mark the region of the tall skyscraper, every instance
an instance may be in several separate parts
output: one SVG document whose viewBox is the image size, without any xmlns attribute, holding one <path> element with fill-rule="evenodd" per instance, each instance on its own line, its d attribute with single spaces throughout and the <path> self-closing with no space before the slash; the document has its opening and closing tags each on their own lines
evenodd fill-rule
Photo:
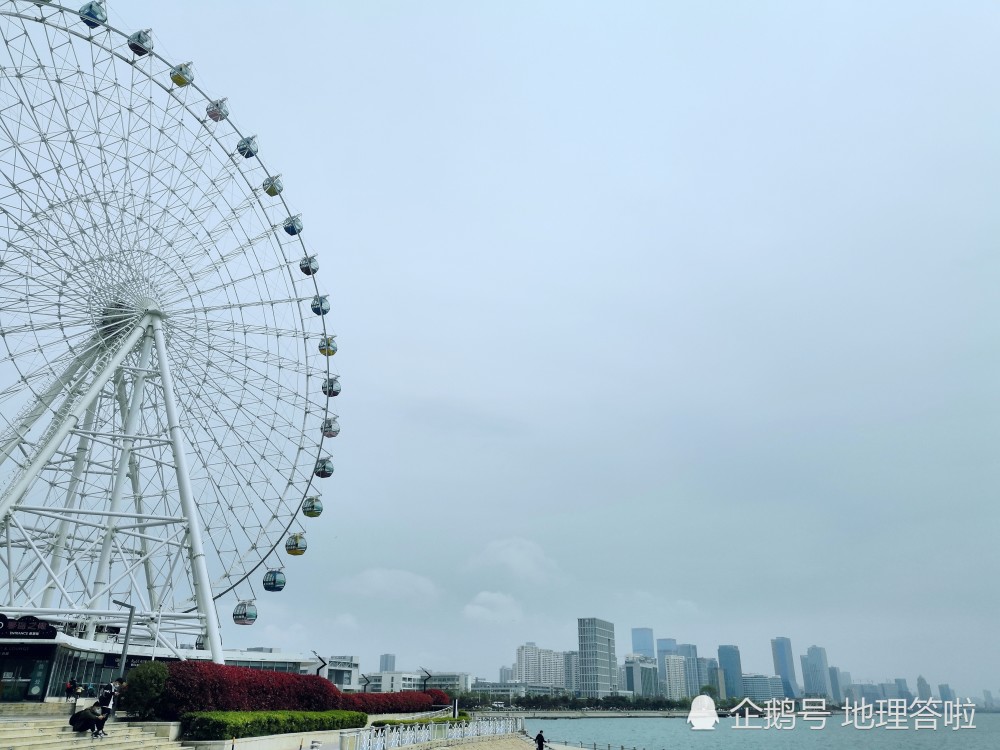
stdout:
<svg viewBox="0 0 1000 750">
<path fill-rule="evenodd" d="M 781 676 L 785 698 L 798 698 L 799 694 L 792 649 L 790 639 L 786 637 L 771 638 L 771 644 L 775 676 Z"/>
<path fill-rule="evenodd" d="M 917 679 L 917 686 L 918 698 L 922 701 L 928 701 L 932 696 L 930 685 L 921 674 Z"/>
<path fill-rule="evenodd" d="M 379 672 L 395 672 L 395 654 L 388 653 L 380 655 L 380 659 Z"/>
<path fill-rule="evenodd" d="M 708 686 L 712 688 L 716 691 L 716 695 L 719 696 L 720 686 L 718 678 L 719 669 L 717 659 L 711 658 L 698 657 L 697 661 L 698 665 L 699 694 L 704 686 Z"/>
<path fill-rule="evenodd" d="M 685 669 L 686 691 L 688 696 L 697 696 L 700 692 L 697 658 L 697 647 L 693 644 L 677 644 L 677 654 L 685 658 Z"/>
<path fill-rule="evenodd" d="M 653 630 L 650 628 L 633 628 L 631 632 L 632 638 L 632 653 L 651 659 L 655 659 Z"/>
<path fill-rule="evenodd" d="M 834 703 L 838 705 L 842 705 L 844 700 L 844 690 L 841 684 L 841 674 L 840 669 L 834 666 L 829 666 L 829 672 L 832 698 Z"/>
<path fill-rule="evenodd" d="M 894 682 L 896 684 L 899 695 L 899 697 L 907 700 L 911 702 L 913 701 L 913 695 L 909 690 L 907 682 L 905 678 L 895 678 Z"/>
<path fill-rule="evenodd" d="M 807 654 L 800 657 L 803 674 L 804 694 L 809 697 L 821 697 L 832 700 L 833 696 L 826 653 L 824 648 L 814 645 L 807 648 Z"/>
<path fill-rule="evenodd" d="M 685 667 L 685 658 L 675 654 L 664 654 L 662 658 L 666 674 L 666 678 L 662 680 L 664 696 L 669 700 L 678 701 L 688 697 L 686 686 Z"/>
<path fill-rule="evenodd" d="M 618 666 L 616 657 L 614 627 L 613 623 L 596 618 L 578 618 L 578 627 L 580 691 L 582 697 L 601 698 L 618 693 Z"/>
<path fill-rule="evenodd" d="M 938 685 L 939 695 L 941 702 L 955 702 L 957 699 L 955 692 L 951 689 L 949 684 L 943 683 Z"/>
<path fill-rule="evenodd" d="M 724 676 L 725 689 L 727 698 L 740 698 L 744 696 L 742 681 L 742 667 L 739 649 L 737 645 L 719 645 L 718 650 L 718 661 Z"/>
<path fill-rule="evenodd" d="M 659 678 L 662 681 L 666 679 L 666 673 L 663 660 L 666 655 L 672 655 L 676 654 L 676 650 L 677 644 L 675 639 L 669 638 L 663 638 L 661 639 L 656 639 L 656 654 Z"/>
<path fill-rule="evenodd" d="M 501 666 L 499 670 L 499 684 L 507 684 L 512 682 L 513 680 L 514 669 L 509 666 Z"/>
<path fill-rule="evenodd" d="M 850 672 L 840 670 L 839 676 L 840 690 L 846 699 L 848 689 L 852 686 L 852 678 Z"/>
</svg>

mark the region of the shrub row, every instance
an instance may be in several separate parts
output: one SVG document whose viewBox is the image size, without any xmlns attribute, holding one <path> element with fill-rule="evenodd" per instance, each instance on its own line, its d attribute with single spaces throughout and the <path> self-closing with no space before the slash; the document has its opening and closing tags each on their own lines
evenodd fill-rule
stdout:
<svg viewBox="0 0 1000 750">
<path fill-rule="evenodd" d="M 164 687 L 157 713 L 164 719 L 175 720 L 190 712 L 283 710 L 290 711 L 329 711 L 338 709 L 359 710 L 365 709 L 341 705 L 341 693 L 331 682 L 317 675 L 301 675 L 222 665 L 204 661 L 189 660 L 169 663 L 169 676 Z"/>
<path fill-rule="evenodd" d="M 200 711 L 187 713 L 181 718 L 182 732 L 185 740 L 223 740 L 300 732 L 321 731 L 365 727 L 368 718 L 364 713 L 349 711 L 304 712 L 300 711 L 254 711 L 248 712 Z"/>
<path fill-rule="evenodd" d="M 139 665 L 129 672 L 126 691 L 122 695 L 122 708 L 140 719 L 156 718 L 174 721 L 191 712 L 257 711 L 262 712 L 287 711 L 303 712 L 356 711 L 368 714 L 413 713 L 428 711 L 435 705 L 446 705 L 449 701 L 447 694 L 439 690 L 382 694 L 342 694 L 330 681 L 315 675 L 301 675 L 221 665 L 206 661 L 189 660 L 168 663 L 150 662 Z"/>
<path fill-rule="evenodd" d="M 342 694 L 340 704 L 341 709 L 361 711 L 370 714 L 429 712 L 434 704 L 433 698 L 425 692 L 400 692 L 398 693 L 364 693 Z"/>
<path fill-rule="evenodd" d="M 437 706 L 444 706 L 451 705 L 451 699 L 447 693 L 439 689 L 433 688 L 422 691 L 431 696 L 433 704 Z"/>
</svg>

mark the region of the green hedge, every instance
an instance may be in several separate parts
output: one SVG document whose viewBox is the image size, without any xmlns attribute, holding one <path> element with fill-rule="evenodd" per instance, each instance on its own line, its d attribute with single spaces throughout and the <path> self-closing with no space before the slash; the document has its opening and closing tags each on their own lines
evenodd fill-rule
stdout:
<svg viewBox="0 0 1000 750">
<path fill-rule="evenodd" d="M 204 740 L 223 740 L 300 732 L 323 731 L 366 727 L 367 715 L 361 712 L 335 710 L 319 712 L 282 710 L 278 711 L 227 712 L 218 711 L 185 713 L 181 718 L 183 739 L 195 741 Z"/>
</svg>

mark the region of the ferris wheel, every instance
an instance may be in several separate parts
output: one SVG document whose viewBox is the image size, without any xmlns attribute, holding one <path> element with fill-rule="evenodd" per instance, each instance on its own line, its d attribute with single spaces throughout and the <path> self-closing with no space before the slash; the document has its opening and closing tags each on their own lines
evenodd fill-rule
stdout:
<svg viewBox="0 0 1000 750">
<path fill-rule="evenodd" d="M 325 320 L 331 304 L 318 283 L 320 264 L 303 243 L 304 221 L 286 202 L 281 177 L 263 165 L 264 141 L 234 125 L 227 100 L 208 94 L 196 83 L 193 63 L 160 57 L 149 29 L 116 29 L 99 1 L 72 8 L 49 2 L 19 0 L 0 4 L 0 356 L 0 609 L 60 624 L 68 632 L 88 638 L 125 618 L 118 601 L 130 605 L 150 644 L 169 649 L 200 639 L 216 661 L 223 661 L 218 606 L 233 599 L 237 624 L 253 623 L 257 586 L 273 592 L 285 585 L 281 559 L 305 552 L 307 523 L 322 511 L 320 484 L 334 472 L 328 441 L 341 429 L 329 406 L 341 387 L 329 364 L 337 346 Z"/>
</svg>

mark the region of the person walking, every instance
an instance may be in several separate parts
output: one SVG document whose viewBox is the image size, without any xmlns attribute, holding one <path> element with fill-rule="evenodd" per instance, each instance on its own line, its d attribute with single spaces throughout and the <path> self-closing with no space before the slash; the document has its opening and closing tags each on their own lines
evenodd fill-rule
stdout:
<svg viewBox="0 0 1000 750">
<path fill-rule="evenodd" d="M 72 678 L 66 682 L 65 687 L 65 693 L 66 701 L 69 701 L 75 698 L 76 694 L 76 690 L 78 685 L 76 678 Z"/>
<path fill-rule="evenodd" d="M 545 740 L 542 730 L 541 732 L 540 730 L 534 739 L 536 746 L 537 750 L 544 750 Z"/>
</svg>

